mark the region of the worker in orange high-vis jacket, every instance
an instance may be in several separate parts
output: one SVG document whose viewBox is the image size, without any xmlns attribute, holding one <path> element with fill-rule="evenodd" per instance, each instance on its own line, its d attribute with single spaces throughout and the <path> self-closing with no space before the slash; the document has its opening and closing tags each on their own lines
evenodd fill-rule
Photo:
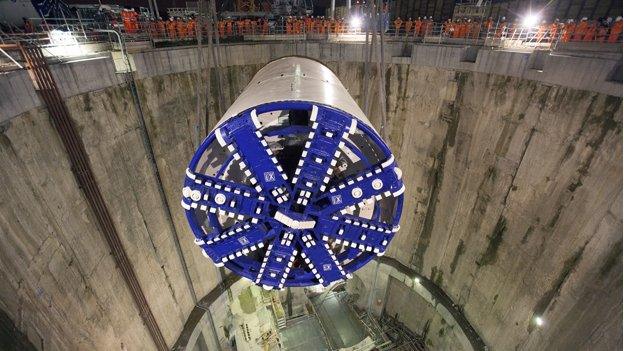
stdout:
<svg viewBox="0 0 624 351">
<path fill-rule="evenodd" d="M 301 19 L 296 19 L 295 18 L 293 30 L 294 28 L 294 33 L 298 35 L 303 33 L 303 23 Z"/>
<path fill-rule="evenodd" d="M 121 18 L 123 23 L 124 29 L 127 33 L 133 33 L 135 32 L 134 27 L 132 22 L 133 16 L 130 10 L 126 8 L 124 8 L 120 13 Z"/>
<path fill-rule="evenodd" d="M 222 38 L 225 36 L 225 21 L 221 20 L 217 22 L 218 34 L 221 39 Z"/>
<path fill-rule="evenodd" d="M 622 33 L 622 17 L 618 16 L 612 26 L 607 40 L 609 44 L 610 43 L 617 43 L 619 40 Z"/>
<path fill-rule="evenodd" d="M 405 35 L 408 36 L 411 34 L 413 23 L 411 16 L 405 23 Z"/>
<path fill-rule="evenodd" d="M 402 21 L 400 17 L 398 17 L 394 20 L 395 36 L 397 36 L 398 35 L 401 29 L 403 21 Z"/>
<path fill-rule="evenodd" d="M 157 24 L 157 20 L 153 19 L 150 19 L 148 23 L 148 32 L 151 39 L 156 38 L 158 37 Z"/>
<path fill-rule="evenodd" d="M 582 40 L 586 42 L 594 41 L 596 36 L 597 29 L 597 25 L 596 21 L 591 21 L 590 23 L 589 21 L 584 35 Z"/>
<path fill-rule="evenodd" d="M 196 37 L 196 20 L 193 16 L 188 20 L 187 25 L 187 34 L 189 38 L 193 38 Z"/>
<path fill-rule="evenodd" d="M 577 41 L 582 41 L 585 35 L 588 28 L 588 26 L 587 17 L 584 17 L 578 24 L 573 35 L 572 40 Z"/>
<path fill-rule="evenodd" d="M 458 26 L 458 37 L 461 38 L 466 38 L 467 29 L 467 25 L 466 21 L 461 21 Z"/>
<path fill-rule="evenodd" d="M 236 28 L 238 31 L 238 35 L 245 35 L 245 21 L 241 19 L 237 21 L 236 22 Z"/>
<path fill-rule="evenodd" d="M 569 19 L 563 26 L 561 30 L 561 42 L 567 43 L 571 39 L 576 27 L 576 25 L 573 20 Z"/>
<path fill-rule="evenodd" d="M 326 25 L 325 21 L 323 17 L 321 17 L 321 18 L 317 24 L 318 32 L 320 34 L 324 34 L 326 29 Z"/>
<path fill-rule="evenodd" d="M 177 37 L 177 33 L 176 22 L 174 18 L 172 17 L 171 16 L 167 22 L 166 27 L 167 31 L 167 35 L 169 39 L 176 39 Z"/>
<path fill-rule="evenodd" d="M 420 36 L 421 34 L 422 25 L 423 23 L 420 17 L 418 17 L 416 21 L 414 23 L 414 37 Z"/>
<path fill-rule="evenodd" d="M 186 39 L 188 36 L 188 32 L 187 21 L 181 18 L 177 19 L 176 24 L 177 34 L 179 39 Z"/>
<path fill-rule="evenodd" d="M 165 21 L 163 21 L 162 17 L 158 17 L 157 21 L 156 22 L 156 26 L 157 38 L 161 38 L 165 37 L 166 28 L 166 24 Z"/>
<path fill-rule="evenodd" d="M 494 25 L 492 17 L 489 17 L 486 21 L 483 30 L 485 30 L 487 35 L 491 35 L 491 32 L 493 28 L 493 24 Z"/>
<path fill-rule="evenodd" d="M 548 27 L 546 21 L 542 21 L 538 27 L 537 30 L 535 37 L 535 42 L 540 43 L 545 38 L 547 31 Z"/>
<path fill-rule="evenodd" d="M 259 30 L 258 32 L 259 24 L 259 20 L 255 19 L 251 21 L 251 34 L 254 34 L 252 35 L 258 34 Z"/>
<path fill-rule="evenodd" d="M 466 38 L 472 38 L 477 35 L 478 31 L 478 30 L 475 25 L 476 22 L 474 22 L 470 19 L 468 19 L 466 25 L 467 30 L 466 31 Z"/>
<path fill-rule="evenodd" d="M 226 19 L 226 35 L 228 36 L 232 36 L 234 32 L 234 27 L 233 29 L 234 24 L 232 20 L 228 19 L 227 21 Z"/>
<path fill-rule="evenodd" d="M 262 33 L 265 35 L 269 34 L 269 21 L 267 19 L 263 19 L 262 22 Z"/>
<path fill-rule="evenodd" d="M 456 20 L 451 23 L 451 32 L 452 38 L 459 38 L 460 36 L 460 24 L 458 20 Z"/>
<path fill-rule="evenodd" d="M 433 33 L 433 19 L 431 15 L 424 23 L 424 32 L 423 36 L 432 35 Z"/>
</svg>

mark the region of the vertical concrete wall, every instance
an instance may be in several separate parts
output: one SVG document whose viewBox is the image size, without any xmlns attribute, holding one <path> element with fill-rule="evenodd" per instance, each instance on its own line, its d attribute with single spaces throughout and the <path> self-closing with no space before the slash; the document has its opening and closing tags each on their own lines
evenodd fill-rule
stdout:
<svg viewBox="0 0 624 351">
<path fill-rule="evenodd" d="M 622 98 L 609 95 L 618 85 L 603 83 L 608 70 L 603 61 L 593 80 L 584 82 L 554 74 L 566 68 L 550 56 L 541 75 L 531 70 L 526 57 L 481 52 L 475 63 L 461 63 L 459 48 L 414 46 L 410 57 L 400 57 L 406 50 L 390 45 L 386 77 L 388 138 L 403 171 L 407 187 L 402 227 L 387 253 L 435 281 L 462 307 L 475 328 L 493 349 L 564 349 L 571 345 L 608 349 L 621 344 L 621 159 Z M 204 70 L 204 80 L 212 82 L 207 125 L 195 117 L 195 57 L 189 49 L 143 53 L 135 57 L 137 85 L 145 124 L 144 130 L 128 88 L 107 63 L 94 69 L 109 83 L 82 90 L 82 81 L 96 79 L 89 75 L 67 74 L 58 75 L 73 120 L 78 126 L 100 186 L 151 307 L 169 345 L 173 344 L 193 304 L 173 241 L 178 237 L 195 292 L 200 298 L 220 281 L 220 275 L 195 247 L 179 206 L 179 188 L 186 164 L 195 147 L 195 124 L 205 133 L 218 118 L 215 112 L 219 93 L 225 94 L 226 105 L 233 101 L 258 69 L 275 57 L 296 54 L 318 58 L 332 68 L 359 103 L 363 102 L 364 65 L 361 45 L 307 43 L 236 45 L 223 48 L 223 88 L 217 92 L 215 70 Z M 7 283 L 0 286 L 0 305 L 24 332 L 43 341 L 45 348 L 80 349 L 152 348 L 151 341 L 68 165 L 64 150 L 27 80 L 14 78 L 8 83 L 0 79 L 2 90 L 8 98 L 24 93 L 24 107 L 13 102 L 0 115 L 0 278 Z M 592 58 L 565 58 L 567 73 L 593 67 Z M 380 128 L 379 100 L 373 91 L 370 120 Z M 536 314 L 545 318 L 546 326 L 538 329 L 530 322 Z M 163 185 L 164 201 L 158 196 L 159 184 Z M 55 68 L 55 72 L 71 72 L 66 68 Z M 511 62 L 506 69 L 498 63 Z"/>
</svg>

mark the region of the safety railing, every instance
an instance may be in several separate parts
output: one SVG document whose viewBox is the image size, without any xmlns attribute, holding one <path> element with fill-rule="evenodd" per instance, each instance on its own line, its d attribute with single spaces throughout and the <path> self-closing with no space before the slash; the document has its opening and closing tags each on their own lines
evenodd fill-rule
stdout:
<svg viewBox="0 0 624 351">
<path fill-rule="evenodd" d="M 447 22 L 441 23 L 423 22 L 407 27 L 392 28 L 385 32 L 387 40 L 392 41 L 396 40 L 422 42 L 481 45 L 495 47 L 536 47 L 549 48 L 559 42 L 579 42 L 622 43 L 622 34 L 607 27 L 598 27 L 593 30 L 567 28 L 562 24 L 546 26 L 524 26 L 502 23 L 465 23 Z M 312 21 L 301 20 L 292 22 L 220 21 L 211 36 L 225 42 L 262 39 L 275 40 L 313 40 L 334 39 L 341 36 L 363 36 L 367 31 L 360 27 L 355 27 L 346 22 L 336 21 Z M 146 30 L 150 39 L 157 42 L 168 41 L 191 41 L 196 39 L 197 24 L 192 21 L 178 21 L 157 21 L 141 24 L 143 34 Z M 203 38 L 207 37 L 207 27 L 202 28 Z M 127 34 L 131 37 L 136 35 L 132 33 Z"/>
<path fill-rule="evenodd" d="M 558 23 L 528 27 L 506 22 L 450 22 L 436 23 L 428 20 L 403 23 L 399 26 L 392 24 L 384 34 L 387 41 L 417 42 L 482 46 L 495 48 L 554 49 L 560 44 L 573 43 L 596 43 L 621 47 L 622 40 L 621 27 L 616 23 L 611 27 L 601 26 L 589 22 L 576 25 Z M 209 25 L 205 24 L 200 27 L 196 20 L 170 20 L 134 21 L 130 23 L 76 19 L 52 19 L 34 23 L 33 32 L 27 33 L 23 29 L 12 27 L 0 29 L 0 43 L 14 43 L 18 41 L 36 42 L 51 56 L 61 60 L 65 54 L 73 56 L 86 54 L 79 49 L 84 44 L 106 44 L 114 48 L 118 39 L 101 30 L 113 30 L 119 32 L 125 43 L 140 42 L 150 47 L 193 45 L 197 43 L 197 31 L 201 29 L 203 41 L 207 41 Z M 364 41 L 366 36 L 365 22 L 355 26 L 349 21 L 333 21 L 307 18 L 303 19 L 278 21 L 224 20 L 218 22 L 210 36 L 213 40 L 227 43 L 251 40 L 337 40 Z M 5 67 L 11 63 L 0 55 L 0 66 Z"/>
</svg>

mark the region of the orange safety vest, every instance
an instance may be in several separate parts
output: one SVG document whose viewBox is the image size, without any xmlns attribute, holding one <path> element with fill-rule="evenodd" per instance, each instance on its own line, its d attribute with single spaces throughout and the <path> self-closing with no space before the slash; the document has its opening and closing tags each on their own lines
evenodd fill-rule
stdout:
<svg viewBox="0 0 624 351">
<path fill-rule="evenodd" d="M 592 24 L 589 24 L 583 37 L 583 41 L 592 41 L 595 39 L 596 31 L 596 24 L 594 23 L 590 23 Z"/>
<path fill-rule="evenodd" d="M 194 19 L 190 19 L 187 24 L 187 28 L 188 36 L 191 37 L 195 37 L 196 35 L 195 31 L 196 29 L 196 20 Z"/>
<path fill-rule="evenodd" d="M 218 33 L 220 37 L 224 37 L 225 31 L 225 25 L 224 21 L 219 21 L 217 25 L 218 29 Z"/>
<path fill-rule="evenodd" d="M 176 24 L 177 34 L 179 38 L 186 38 L 188 34 L 186 22 L 182 20 L 178 20 Z"/>
<path fill-rule="evenodd" d="M 507 23 L 505 22 L 501 22 L 496 30 L 496 32 L 495 36 L 498 38 L 500 38 L 505 31 Z"/>
<path fill-rule="evenodd" d="M 422 21 L 420 20 L 416 20 L 414 24 L 414 34 L 415 36 L 419 36 L 421 31 L 422 25 Z"/>
<path fill-rule="evenodd" d="M 608 38 L 608 43 L 617 43 L 619 39 L 622 32 L 622 21 L 620 20 L 621 21 L 617 21 L 612 25 Z"/>
<path fill-rule="evenodd" d="M 584 37 L 587 30 L 588 24 L 586 21 L 581 21 L 577 26 L 573 36 L 573 40 L 575 41 L 579 41 L 583 40 Z"/>
<path fill-rule="evenodd" d="M 431 35 L 432 33 L 433 22 L 432 20 L 428 20 L 425 22 L 424 35 Z"/>
<path fill-rule="evenodd" d="M 226 23 L 226 33 L 229 37 L 230 36 L 233 34 L 233 22 L 229 20 Z"/>
<path fill-rule="evenodd" d="M 405 22 L 405 31 L 408 36 L 412 28 L 413 24 L 414 23 L 410 20 L 409 20 Z"/>
<path fill-rule="evenodd" d="M 165 23 L 163 20 L 159 20 L 156 22 L 157 36 L 159 37 L 163 37 L 166 29 Z"/>
<path fill-rule="evenodd" d="M 152 20 L 152 21 L 149 22 L 148 27 L 148 31 L 151 38 L 157 37 L 158 35 L 157 26 L 157 22 Z"/>
<path fill-rule="evenodd" d="M 120 14 L 120 15 L 122 19 L 123 25 L 126 32 L 132 32 L 131 16 L 130 11 L 122 10 Z"/>
<path fill-rule="evenodd" d="M 402 20 L 397 18 L 394 22 L 395 29 L 397 33 L 398 33 L 402 25 Z"/>
<path fill-rule="evenodd" d="M 491 18 L 490 18 L 486 21 L 485 26 L 485 27 L 488 32 L 492 29 L 493 25 L 493 22 Z"/>
<path fill-rule="evenodd" d="M 264 20 L 262 24 L 262 28 L 263 34 L 268 34 L 269 30 L 269 24 L 267 20 Z"/>
<path fill-rule="evenodd" d="M 576 24 L 574 23 L 567 23 L 564 27 L 562 37 L 562 42 L 563 42 L 567 43 L 572 37 L 576 29 Z"/>
<path fill-rule="evenodd" d="M 171 39 L 175 39 L 177 35 L 176 30 L 176 22 L 173 20 L 169 20 L 171 21 L 168 21 L 166 26 L 167 30 L 168 37 Z"/>
</svg>

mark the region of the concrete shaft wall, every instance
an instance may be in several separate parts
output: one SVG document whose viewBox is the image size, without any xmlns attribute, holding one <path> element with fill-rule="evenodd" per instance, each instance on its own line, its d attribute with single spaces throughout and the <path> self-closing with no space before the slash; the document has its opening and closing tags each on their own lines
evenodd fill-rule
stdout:
<svg viewBox="0 0 624 351">
<path fill-rule="evenodd" d="M 580 345 L 599 350 L 621 346 L 622 278 L 621 252 L 622 114 L 621 85 L 606 80 L 621 58 L 550 56 L 539 71 L 532 69 L 530 54 L 481 51 L 474 62 L 462 62 L 463 47 L 389 45 L 387 52 L 386 82 L 389 141 L 403 170 L 407 188 L 402 227 L 387 253 L 437 282 L 463 309 L 477 331 L 493 349 L 566 349 Z M 101 189 L 151 307 L 169 346 L 175 341 L 194 303 L 184 277 L 182 263 L 173 241 L 179 238 L 196 296 L 202 297 L 220 281 L 220 274 L 195 246 L 178 203 L 183 172 L 195 146 L 196 124 L 202 134 L 220 117 L 215 114 L 218 93 L 224 93 L 226 108 L 238 95 L 258 69 L 273 58 L 295 54 L 319 59 L 331 67 L 361 106 L 364 69 L 362 45 L 355 44 L 280 44 L 226 46 L 222 53 L 223 87 L 217 91 L 215 70 L 204 70 L 204 81 L 211 81 L 208 127 L 195 116 L 195 51 L 188 49 L 156 51 L 135 55 L 136 76 L 145 129 L 127 85 L 116 75 L 109 59 L 52 67 L 72 116 L 79 130 Z M 55 349 L 149 349 L 154 347 L 68 164 L 64 149 L 24 71 L 0 78 L 0 118 L 0 280 L 0 305 L 34 344 Z M 373 91 L 371 121 L 379 130 L 378 100 Z M 544 328 L 534 328 L 530 321 L 539 314 L 547 321 Z M 158 193 L 162 183 L 165 200 Z"/>
</svg>

